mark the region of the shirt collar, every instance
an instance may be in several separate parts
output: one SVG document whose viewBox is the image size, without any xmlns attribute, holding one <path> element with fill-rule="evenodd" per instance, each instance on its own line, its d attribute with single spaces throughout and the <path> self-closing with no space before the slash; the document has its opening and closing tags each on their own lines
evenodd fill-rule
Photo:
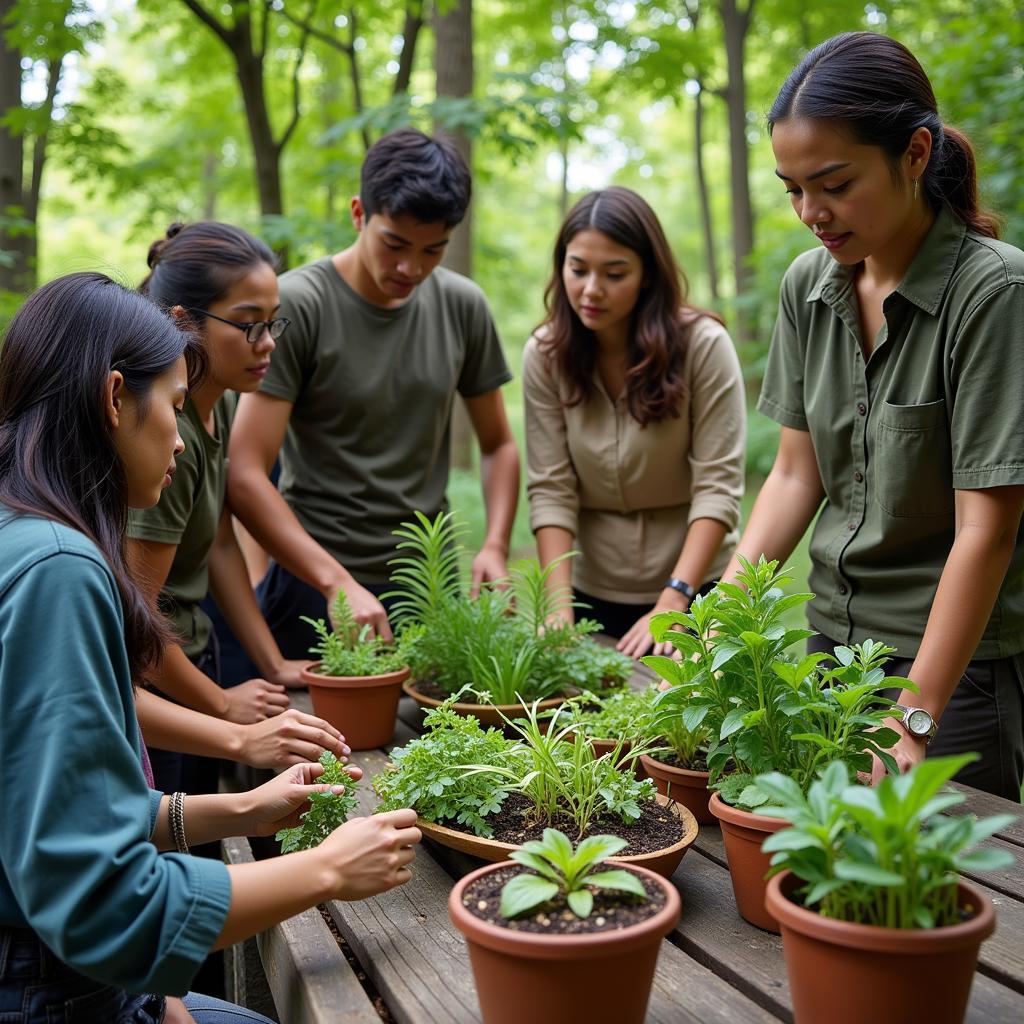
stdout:
<svg viewBox="0 0 1024 1024">
<path fill-rule="evenodd" d="M 909 301 L 931 315 L 937 312 L 955 268 L 967 227 L 944 205 L 939 211 L 933 224 L 902 280 L 895 290 Z M 843 266 L 831 258 L 807 295 L 806 302 L 826 300 L 846 289 L 850 284 L 854 268 Z"/>
</svg>

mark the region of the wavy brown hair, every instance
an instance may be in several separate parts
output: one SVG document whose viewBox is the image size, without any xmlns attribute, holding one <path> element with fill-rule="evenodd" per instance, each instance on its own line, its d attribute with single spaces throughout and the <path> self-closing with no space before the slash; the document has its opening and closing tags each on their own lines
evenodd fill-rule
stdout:
<svg viewBox="0 0 1024 1024">
<path fill-rule="evenodd" d="M 587 194 L 574 205 L 560 229 L 554 249 L 552 275 L 545 291 L 546 319 L 537 329 L 541 351 L 554 363 L 561 378 L 568 383 L 567 405 L 574 406 L 588 399 L 594 389 L 594 371 L 598 346 L 593 331 L 585 326 L 570 305 L 564 284 L 563 276 L 567 247 L 580 231 L 595 230 L 639 255 L 643 266 L 643 283 L 633 310 L 627 342 L 626 394 L 629 412 L 642 425 L 679 415 L 679 404 L 685 393 L 682 368 L 692 324 L 702 315 L 718 317 L 687 304 L 687 281 L 673 254 L 656 214 L 641 196 L 626 187 L 611 187 Z"/>
</svg>

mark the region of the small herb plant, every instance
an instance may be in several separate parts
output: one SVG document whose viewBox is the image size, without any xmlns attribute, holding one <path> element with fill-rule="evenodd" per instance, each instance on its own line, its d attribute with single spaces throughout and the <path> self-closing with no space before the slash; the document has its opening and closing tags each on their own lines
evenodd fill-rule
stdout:
<svg viewBox="0 0 1024 1024">
<path fill-rule="evenodd" d="M 757 811 L 768 799 L 753 781 L 756 775 L 776 771 L 791 776 L 805 792 L 822 767 L 834 760 L 844 760 L 856 770 L 869 770 L 873 753 L 893 772 L 896 763 L 887 750 L 899 739 L 896 731 L 883 725 L 894 702 L 882 692 L 894 688 L 917 692 L 910 680 L 885 676 L 883 665 L 894 649 L 867 639 L 863 644 L 837 648 L 834 656 L 820 653 L 799 657 L 792 650 L 814 633 L 805 629 L 787 629 L 782 622 L 783 613 L 813 597 L 808 594 L 785 595 L 783 588 L 790 578 L 762 557 L 756 565 L 741 558 L 740 586 L 722 582 L 706 597 L 696 597 L 687 615 L 675 613 L 655 617 L 651 628 L 656 640 L 669 639 L 682 655 L 681 663 L 668 658 L 644 659 L 677 689 L 660 697 L 665 704 L 676 703 L 680 724 L 691 733 L 706 730 L 709 744 L 707 762 L 712 785 L 727 803 Z M 722 775 L 728 763 L 733 771 Z"/>
<path fill-rule="evenodd" d="M 625 689 L 606 696 L 592 693 L 584 693 L 578 702 L 583 706 L 573 712 L 573 720 L 579 727 L 579 731 L 585 735 L 596 739 L 634 741 L 651 734 L 651 723 L 654 717 L 654 702 L 659 692 L 657 686 L 653 685 L 644 690 Z"/>
<path fill-rule="evenodd" d="M 309 798 L 310 808 L 302 815 L 298 826 L 279 830 L 275 837 L 281 844 L 281 853 L 287 853 L 311 849 L 317 846 L 338 827 L 345 822 L 356 808 L 356 792 L 357 782 L 347 772 L 344 765 L 329 751 L 325 751 L 318 760 L 325 770 L 316 782 L 333 786 L 342 785 L 346 788 L 340 795 L 329 792 L 312 794 Z"/>
<path fill-rule="evenodd" d="M 777 772 L 758 778 L 758 786 L 772 801 L 764 812 L 789 820 L 790 826 L 766 838 L 763 851 L 772 853 L 772 874 L 788 869 L 806 884 L 796 891 L 807 907 L 837 920 L 902 929 L 939 927 L 961 922 L 956 873 L 991 870 L 1012 864 L 1013 856 L 1002 850 L 973 848 L 1015 819 L 1009 814 L 978 820 L 972 816 L 945 817 L 941 812 L 964 801 L 964 795 L 942 788 L 963 766 L 978 758 L 975 753 L 961 756 L 925 759 L 903 775 L 885 776 L 875 788 L 851 784 L 849 768 L 843 762 L 832 762 L 805 793 L 794 780 Z"/>
<path fill-rule="evenodd" d="M 631 770 L 621 770 L 622 744 L 598 758 L 589 742 L 570 742 L 580 727 L 572 722 L 568 704 L 561 704 L 542 722 L 538 700 L 530 705 L 524 703 L 525 717 L 513 719 L 502 716 L 508 729 L 515 732 L 519 738 L 510 747 L 508 760 L 500 759 L 489 764 L 467 763 L 457 766 L 469 774 L 487 776 L 495 789 L 521 792 L 532 802 L 532 823 L 551 825 L 560 815 L 568 815 L 577 830 L 577 838 L 582 838 L 593 820 L 604 814 L 611 814 L 626 822 L 636 821 L 642 816 L 642 804 L 656 798 L 655 786 L 649 779 L 637 780 Z M 642 749 L 631 752 L 631 756 L 646 752 Z"/>
<path fill-rule="evenodd" d="M 595 871 L 602 863 L 627 845 L 624 839 L 608 835 L 593 836 L 585 839 L 574 849 L 569 839 L 560 830 L 545 829 L 542 841 L 529 841 L 510 855 L 512 859 L 535 872 L 519 874 L 504 885 L 501 894 L 499 911 L 505 918 L 514 918 L 560 898 L 578 918 L 586 919 L 593 910 L 593 889 L 613 890 L 643 899 L 647 894 L 638 877 L 623 869 Z"/>
<path fill-rule="evenodd" d="M 572 596 L 551 593 L 548 585 L 554 564 L 541 568 L 535 559 L 512 564 L 506 587 L 485 586 L 475 600 L 470 598 L 459 560 L 459 541 L 462 531 L 449 514 L 441 514 L 432 520 L 416 512 L 416 522 L 404 524 L 395 534 L 399 537 L 397 558 L 392 559 L 393 618 L 405 638 L 413 630 L 407 649 L 413 677 L 432 682 L 450 695 L 470 683 L 493 704 L 513 704 L 519 695 L 527 700 L 559 695 L 572 685 L 601 689 L 629 678 L 631 659 L 601 647 L 588 635 L 601 627 L 584 618 L 572 626 L 552 624 L 552 616 Z"/>
<path fill-rule="evenodd" d="M 404 668 L 408 662 L 407 644 L 387 645 L 378 637 L 370 637 L 371 627 L 366 624 L 360 628 L 356 622 L 344 592 L 339 590 L 332 605 L 332 617 L 336 627 L 332 631 L 323 619 L 314 619 L 304 616 L 299 617 L 311 625 L 319 637 L 319 642 L 308 650 L 320 660 L 320 673 L 327 676 L 348 677 L 361 677 L 386 674 Z"/>
<path fill-rule="evenodd" d="M 381 799 L 380 812 L 412 806 L 426 820 L 437 823 L 453 822 L 468 828 L 477 836 L 490 837 L 493 831 L 486 818 L 500 810 L 507 794 L 506 790 L 494 787 L 486 777 L 457 771 L 455 766 L 469 762 L 488 765 L 514 763 L 511 753 L 512 743 L 497 729 L 483 729 L 475 717 L 458 715 L 450 706 L 461 694 L 456 694 L 426 715 L 424 735 L 391 751 L 391 765 L 374 779 L 374 789 Z"/>
</svg>

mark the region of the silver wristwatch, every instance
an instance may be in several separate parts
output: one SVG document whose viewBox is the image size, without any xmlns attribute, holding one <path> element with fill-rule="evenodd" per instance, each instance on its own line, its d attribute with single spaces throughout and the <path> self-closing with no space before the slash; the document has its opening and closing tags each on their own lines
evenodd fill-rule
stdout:
<svg viewBox="0 0 1024 1024">
<path fill-rule="evenodd" d="M 900 705 L 895 705 L 894 710 L 898 709 L 902 714 L 899 718 L 906 731 L 913 737 L 919 739 L 924 739 L 927 744 L 935 735 L 938 727 L 932 715 L 925 709 L 917 707 L 907 707 Z"/>
</svg>

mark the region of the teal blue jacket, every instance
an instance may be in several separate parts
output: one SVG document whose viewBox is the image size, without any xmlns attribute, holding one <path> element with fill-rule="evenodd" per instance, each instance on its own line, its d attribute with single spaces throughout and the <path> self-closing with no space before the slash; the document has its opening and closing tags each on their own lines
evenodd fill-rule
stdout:
<svg viewBox="0 0 1024 1024">
<path fill-rule="evenodd" d="M 227 868 L 217 861 L 159 852 L 150 842 L 161 794 L 148 789 L 140 764 L 140 741 L 124 637 L 123 611 L 114 577 L 97 547 L 79 532 L 40 518 L 15 516 L 0 506 L 0 924 L 32 929 L 60 959 L 84 975 L 133 991 L 182 995 L 222 928 L 231 899 Z"/>
</svg>

